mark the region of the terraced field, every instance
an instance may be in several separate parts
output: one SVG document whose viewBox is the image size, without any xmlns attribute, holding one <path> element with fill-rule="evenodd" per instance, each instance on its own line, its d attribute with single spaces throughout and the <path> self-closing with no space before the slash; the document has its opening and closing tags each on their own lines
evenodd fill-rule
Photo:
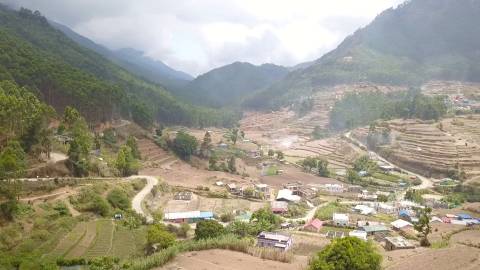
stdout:
<svg viewBox="0 0 480 270">
<path fill-rule="evenodd" d="M 87 223 L 86 224 L 86 228 L 85 232 L 79 241 L 73 246 L 70 249 L 67 253 L 65 257 L 68 258 L 74 258 L 83 256 L 95 239 L 96 235 L 96 230 L 97 228 L 96 221 L 91 221 Z M 66 237 L 62 242 L 66 239 L 71 238 L 70 234 L 75 234 L 78 232 L 72 231 Z"/>
<path fill-rule="evenodd" d="M 112 220 L 100 220 L 96 222 L 96 236 L 95 240 L 84 255 L 84 257 L 89 258 L 104 256 L 110 253 L 112 246 L 113 239 L 114 233 L 114 224 Z"/>
<path fill-rule="evenodd" d="M 452 125 L 452 121 L 458 123 L 459 120 L 445 119 L 440 123 L 426 122 L 418 120 L 397 120 L 387 121 L 392 133 L 390 136 L 392 140 L 390 144 L 383 147 L 388 154 L 384 157 L 397 165 L 426 176 L 441 178 L 447 176 L 449 171 L 460 169 L 466 172 L 468 178 L 477 177 L 480 173 L 480 150 L 477 130 L 475 130 L 474 120 L 468 124 L 460 126 Z M 353 136 L 362 141 L 366 141 L 368 129 L 362 128 L 354 131 Z"/>
<path fill-rule="evenodd" d="M 85 236 L 87 231 L 88 223 L 82 222 L 83 223 L 78 223 L 71 232 L 70 232 L 59 242 L 55 248 L 51 253 L 52 256 L 59 256 L 59 257 L 67 255 L 82 239 Z"/>
<path fill-rule="evenodd" d="M 309 141 L 304 143 L 296 144 L 290 149 L 285 151 L 284 153 L 287 159 L 291 158 L 299 160 L 308 157 L 314 157 L 319 156 L 327 160 L 328 160 L 330 169 L 344 169 L 350 167 L 353 161 L 363 153 L 354 148 L 339 137 L 335 137 L 329 139 L 323 140 Z"/>
<path fill-rule="evenodd" d="M 176 159 L 174 156 L 170 155 L 164 150 L 158 146 L 150 139 L 145 138 L 138 141 L 138 147 L 141 154 L 143 160 L 144 160 L 143 164 L 143 168 L 156 168 L 163 164 L 175 161 Z"/>
</svg>

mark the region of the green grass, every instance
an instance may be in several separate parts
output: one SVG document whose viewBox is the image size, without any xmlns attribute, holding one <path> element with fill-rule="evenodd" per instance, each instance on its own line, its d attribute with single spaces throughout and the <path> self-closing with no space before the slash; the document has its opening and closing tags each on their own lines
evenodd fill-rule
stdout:
<svg viewBox="0 0 480 270">
<path fill-rule="evenodd" d="M 78 223 L 75 228 L 71 231 L 62 239 L 51 253 L 50 255 L 55 256 L 64 256 L 82 239 L 86 232 L 87 223 L 83 222 L 82 223 Z"/>
<path fill-rule="evenodd" d="M 386 181 L 391 182 L 397 183 L 402 180 L 404 180 L 401 177 L 394 174 L 386 174 L 378 172 L 377 172 L 372 175 L 375 178 Z"/>
<path fill-rule="evenodd" d="M 449 246 L 449 239 L 442 239 L 442 240 L 431 243 L 431 248 L 434 249 L 438 249 L 445 248 Z"/>
<path fill-rule="evenodd" d="M 104 256 L 108 255 L 112 247 L 112 245 L 114 226 L 113 222 L 110 220 L 98 220 L 96 226 L 97 230 L 95 239 L 92 245 L 90 246 L 85 255 L 86 258 L 90 258 Z"/>
<path fill-rule="evenodd" d="M 348 206 L 340 204 L 336 202 L 332 202 L 316 210 L 315 217 L 320 219 L 321 220 L 331 220 L 333 216 L 334 213 L 340 212 L 344 212 L 349 210 Z"/>
<path fill-rule="evenodd" d="M 277 166 L 269 166 L 266 171 L 266 175 L 269 176 L 277 175 L 278 174 L 278 170 Z"/>
<path fill-rule="evenodd" d="M 117 257 L 121 259 L 125 259 L 135 254 L 136 252 L 136 245 L 135 240 L 134 231 L 122 226 L 116 226 L 115 229 L 112 246 L 111 255 Z"/>
</svg>

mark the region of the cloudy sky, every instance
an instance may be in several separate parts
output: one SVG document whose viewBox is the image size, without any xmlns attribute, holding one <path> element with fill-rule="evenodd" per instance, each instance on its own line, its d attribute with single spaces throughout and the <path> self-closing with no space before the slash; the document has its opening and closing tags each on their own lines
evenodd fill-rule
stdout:
<svg viewBox="0 0 480 270">
<path fill-rule="evenodd" d="M 316 59 L 336 46 L 348 35 L 360 27 L 365 26 L 378 14 L 385 9 L 396 6 L 405 0 L 0 0 L 2 2 L 41 11 L 48 18 L 66 25 L 82 35 L 112 49 L 129 47 L 144 51 L 149 56 L 162 61 L 175 68 L 197 75 L 217 67 L 237 61 L 247 61 L 255 64 L 274 63 L 288 66 Z"/>
</svg>

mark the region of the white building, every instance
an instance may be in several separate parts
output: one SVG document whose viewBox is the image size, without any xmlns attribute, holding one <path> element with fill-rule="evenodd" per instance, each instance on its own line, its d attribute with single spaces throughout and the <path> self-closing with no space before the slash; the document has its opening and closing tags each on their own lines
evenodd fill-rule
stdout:
<svg viewBox="0 0 480 270">
<path fill-rule="evenodd" d="M 333 222 L 335 226 L 348 226 L 349 222 L 349 216 L 346 214 L 338 213 L 334 213 L 333 216 Z"/>
<path fill-rule="evenodd" d="M 297 202 L 301 200 L 301 197 L 297 195 L 293 195 L 293 191 L 292 191 L 288 189 L 281 189 L 283 190 L 279 190 L 276 200 L 279 201 L 293 202 Z"/>
<path fill-rule="evenodd" d="M 327 192 L 336 193 L 340 193 L 344 192 L 344 188 L 343 185 L 337 184 L 325 184 L 325 189 Z"/>
<path fill-rule="evenodd" d="M 356 205 L 353 209 L 363 215 L 369 215 L 374 214 L 376 213 L 375 209 L 366 205 Z"/>
<path fill-rule="evenodd" d="M 394 229 L 399 230 L 400 230 L 413 226 L 413 224 L 407 221 L 400 219 L 397 220 L 390 223 Z"/>
<path fill-rule="evenodd" d="M 362 240 L 366 241 L 367 239 L 367 232 L 358 230 L 352 230 L 354 231 L 350 231 L 349 234 L 350 237 L 356 237 Z"/>
</svg>

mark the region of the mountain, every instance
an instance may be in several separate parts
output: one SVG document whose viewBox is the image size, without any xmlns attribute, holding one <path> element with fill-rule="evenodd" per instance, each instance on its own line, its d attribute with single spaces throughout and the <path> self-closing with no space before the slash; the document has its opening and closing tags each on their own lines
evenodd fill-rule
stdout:
<svg viewBox="0 0 480 270">
<path fill-rule="evenodd" d="M 98 44 L 87 38 L 77 33 L 68 27 L 56 22 L 50 21 L 51 25 L 61 31 L 70 38 L 79 44 L 94 51 L 131 72 L 152 82 L 160 84 L 173 92 L 177 89 L 186 85 L 189 81 L 194 80 L 192 76 L 184 72 L 175 70 L 162 62 L 151 58 L 144 55 L 144 53 L 135 49 L 127 48 L 116 50 L 111 50 L 103 46 Z"/>
<path fill-rule="evenodd" d="M 380 14 L 367 26 L 348 37 L 334 50 L 324 55 L 308 68 L 294 71 L 268 89 L 259 93 L 247 101 L 245 105 L 259 108 L 277 106 L 291 102 L 291 98 L 303 94 L 308 94 L 325 86 L 345 83 L 364 82 L 397 85 L 417 85 L 425 81 L 438 79 L 443 80 L 480 81 L 480 28 L 475 26 L 480 25 L 480 1 L 466 0 L 411 0 L 397 7 L 386 10 Z"/>
<path fill-rule="evenodd" d="M 51 26 L 46 18 L 41 15 L 38 11 L 34 12 L 22 8 L 19 12 L 0 5 L 0 80 L 10 80 L 29 89 L 39 97 L 60 112 L 68 105 L 76 107 L 90 121 L 94 123 L 121 117 L 132 120 L 144 126 L 148 126 L 154 121 L 187 125 L 230 125 L 236 120 L 235 114 L 191 105 L 178 100 L 160 86 L 149 82 L 131 73 L 115 64 L 99 54 L 78 44 L 63 33 Z"/>
<path fill-rule="evenodd" d="M 187 99 L 195 101 L 199 104 L 220 107 L 236 103 L 247 96 L 253 93 L 269 86 L 274 82 L 280 80 L 288 73 L 288 69 L 284 67 L 271 64 L 265 64 L 258 66 L 249 63 L 241 62 L 237 62 L 217 68 L 199 76 L 188 84 L 185 88 L 184 93 Z"/>
</svg>

